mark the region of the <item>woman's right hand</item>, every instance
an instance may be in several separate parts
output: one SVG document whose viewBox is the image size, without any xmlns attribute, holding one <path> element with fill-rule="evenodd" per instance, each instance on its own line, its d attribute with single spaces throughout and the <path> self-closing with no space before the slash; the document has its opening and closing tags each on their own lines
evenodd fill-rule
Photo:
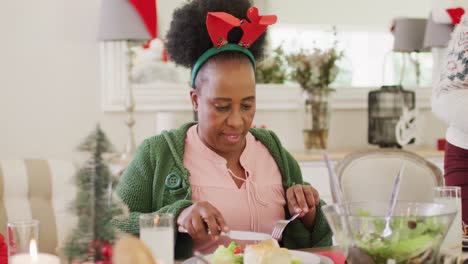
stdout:
<svg viewBox="0 0 468 264">
<path fill-rule="evenodd" d="M 194 240 L 198 240 L 217 239 L 218 235 L 223 231 L 228 233 L 229 229 L 223 217 L 219 211 L 212 205 L 209 202 L 203 201 L 195 203 L 191 206 L 183 210 L 180 214 L 177 220 L 177 224 L 182 227 L 186 229 L 190 235 Z M 210 235 L 208 232 L 209 229 Z"/>
</svg>

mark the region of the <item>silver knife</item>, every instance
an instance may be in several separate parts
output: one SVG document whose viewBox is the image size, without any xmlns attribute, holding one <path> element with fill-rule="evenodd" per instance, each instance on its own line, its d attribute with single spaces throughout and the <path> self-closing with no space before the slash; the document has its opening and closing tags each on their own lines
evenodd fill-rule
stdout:
<svg viewBox="0 0 468 264">
<path fill-rule="evenodd" d="M 228 232 L 222 232 L 221 231 L 220 236 L 226 236 L 232 239 L 240 240 L 259 241 L 268 239 L 272 238 L 270 234 L 256 232 L 248 231 L 242 231 L 232 230 Z M 180 226 L 179 225 L 178 230 L 178 231 L 182 233 L 187 233 L 186 229 Z"/>
<path fill-rule="evenodd" d="M 252 240 L 259 241 L 268 239 L 272 238 L 270 234 L 256 232 L 246 231 L 242 231 L 232 230 L 226 233 L 222 232 L 221 235 L 230 237 L 231 239 L 242 240 Z"/>
</svg>

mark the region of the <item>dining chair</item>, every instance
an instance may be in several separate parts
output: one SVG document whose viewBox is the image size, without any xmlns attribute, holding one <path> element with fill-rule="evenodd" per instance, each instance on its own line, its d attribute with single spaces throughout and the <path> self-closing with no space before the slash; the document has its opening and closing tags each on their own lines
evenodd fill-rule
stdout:
<svg viewBox="0 0 468 264">
<path fill-rule="evenodd" d="M 60 255 L 60 249 L 63 245 L 69 234 L 76 225 L 77 219 L 74 213 L 70 209 L 71 202 L 75 199 L 76 193 L 76 188 L 73 180 L 76 171 L 76 167 L 73 162 L 64 160 L 40 159 L 0 159 L 0 233 L 6 237 L 6 232 L 7 222 L 25 220 L 35 219 L 39 220 L 39 242 L 38 246 L 40 252 Z"/>
<path fill-rule="evenodd" d="M 403 162 L 405 163 L 405 169 L 402 177 L 398 200 L 403 201 L 426 202 L 432 201 L 433 189 L 434 187 L 443 185 L 443 175 L 441 170 L 434 164 L 415 153 L 399 149 L 374 149 L 372 150 L 363 150 L 350 153 L 341 161 L 336 166 L 337 177 L 340 183 L 345 201 L 356 202 L 371 201 L 388 201 L 390 198 L 395 179 Z M 332 187 L 332 193 L 333 201 L 336 202 L 336 195 Z"/>
</svg>

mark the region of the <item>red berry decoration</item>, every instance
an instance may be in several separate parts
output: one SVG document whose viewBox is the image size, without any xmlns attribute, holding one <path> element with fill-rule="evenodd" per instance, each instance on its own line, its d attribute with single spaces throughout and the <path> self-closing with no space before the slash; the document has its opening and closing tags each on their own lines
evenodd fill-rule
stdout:
<svg viewBox="0 0 468 264">
<path fill-rule="evenodd" d="M 8 263 L 7 245 L 6 244 L 4 240 L 4 238 L 2 234 L 0 234 L 0 263 Z"/>
<path fill-rule="evenodd" d="M 111 259 L 112 255 L 112 245 L 108 244 L 104 244 L 101 249 L 101 254 L 107 259 Z"/>
</svg>

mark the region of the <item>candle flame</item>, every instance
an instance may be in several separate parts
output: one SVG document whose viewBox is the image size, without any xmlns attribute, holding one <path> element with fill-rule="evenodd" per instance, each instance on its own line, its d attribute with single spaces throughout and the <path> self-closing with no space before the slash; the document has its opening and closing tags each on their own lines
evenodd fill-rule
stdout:
<svg viewBox="0 0 468 264">
<path fill-rule="evenodd" d="M 33 261 L 37 261 L 38 259 L 38 255 L 37 244 L 35 240 L 36 239 L 31 239 L 30 244 L 29 250 L 31 259 Z"/>
</svg>

